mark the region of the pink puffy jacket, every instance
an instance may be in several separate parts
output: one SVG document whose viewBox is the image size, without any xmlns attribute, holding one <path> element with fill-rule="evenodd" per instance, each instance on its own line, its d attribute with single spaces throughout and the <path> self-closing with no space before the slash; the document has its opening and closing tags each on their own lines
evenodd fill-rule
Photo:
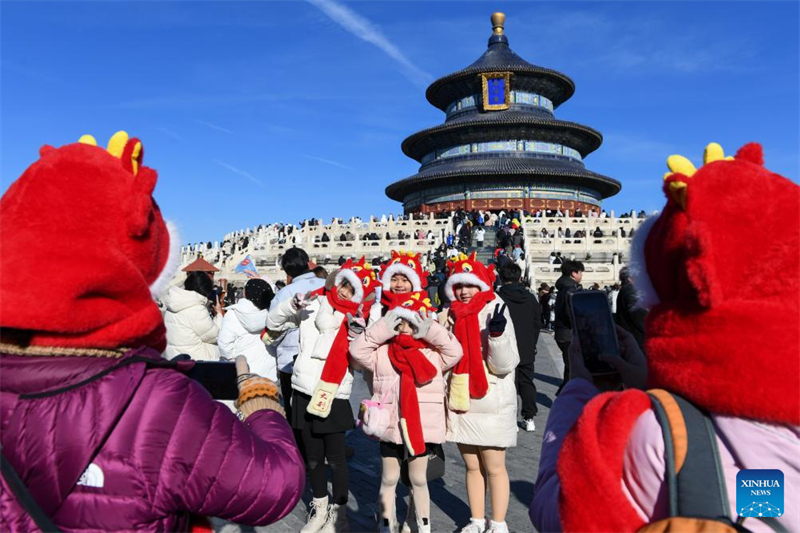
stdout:
<svg viewBox="0 0 800 533">
<path fill-rule="evenodd" d="M 382 318 L 354 340 L 350 346 L 350 355 L 357 364 L 373 373 L 373 400 L 380 400 L 386 395 L 391 415 L 389 430 L 382 436 L 381 441 L 403 444 L 402 435 L 399 425 L 399 374 L 389 360 L 389 342 L 394 336 Z M 463 354 L 461 346 L 456 337 L 435 321 L 424 339 L 432 348 L 422 348 L 422 352 L 437 369 L 437 376 L 429 383 L 417 388 L 424 438 L 426 443 L 444 443 L 446 434 L 445 381 L 441 373 L 451 368 L 459 361 Z"/>
</svg>

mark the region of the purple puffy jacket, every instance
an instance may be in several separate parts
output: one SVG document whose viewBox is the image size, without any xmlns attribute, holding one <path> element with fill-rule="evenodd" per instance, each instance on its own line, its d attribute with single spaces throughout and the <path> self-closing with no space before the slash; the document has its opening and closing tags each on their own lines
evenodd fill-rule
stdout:
<svg viewBox="0 0 800 533">
<path fill-rule="evenodd" d="M 305 480 L 303 463 L 289 426 L 279 413 L 267 410 L 256 412 L 243 423 L 198 384 L 177 371 L 135 363 L 104 373 L 122 360 L 91 357 L 23 357 L 0 354 L 0 437 L 3 453 L 53 522 L 64 531 L 136 530 L 143 531 L 178 531 L 187 529 L 189 513 L 219 517 L 248 525 L 265 525 L 281 519 L 292 510 L 302 493 Z M 3 481 L 0 497 L 0 531 L 31 531 L 37 529 Z M 122 358 L 138 355 L 161 361 L 160 355 L 147 347 L 127 352 Z"/>
</svg>

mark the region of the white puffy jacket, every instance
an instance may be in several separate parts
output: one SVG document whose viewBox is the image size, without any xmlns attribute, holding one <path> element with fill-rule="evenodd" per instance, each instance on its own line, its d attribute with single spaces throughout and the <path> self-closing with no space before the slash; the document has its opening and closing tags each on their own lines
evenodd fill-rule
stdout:
<svg viewBox="0 0 800 533">
<path fill-rule="evenodd" d="M 206 306 L 208 302 L 207 298 L 195 292 L 172 286 L 162 300 L 166 309 L 164 320 L 167 331 L 167 347 L 163 355 L 169 360 L 180 354 L 188 354 L 193 360 L 208 361 L 219 361 L 219 351 L 217 345 L 217 340 L 222 319 L 218 314 L 213 320 Z"/>
<path fill-rule="evenodd" d="M 311 397 L 321 376 L 328 354 L 335 338 L 345 318 L 344 314 L 334 310 L 324 296 L 313 300 L 305 309 L 293 310 L 290 299 L 281 302 L 268 313 L 267 328 L 274 331 L 283 331 L 299 325 L 299 353 L 292 372 L 292 388 Z M 349 399 L 351 393 L 353 377 L 353 369 L 349 367 L 335 396 L 339 399 Z"/>
<path fill-rule="evenodd" d="M 269 354 L 267 348 L 260 338 L 266 324 L 268 313 L 266 309 L 260 310 L 250 301 L 243 298 L 233 305 L 226 308 L 226 313 L 222 321 L 218 341 L 220 358 L 232 361 L 239 355 L 245 355 L 251 372 L 275 381 L 277 380 L 277 367 L 274 355 Z"/>
<path fill-rule="evenodd" d="M 488 329 L 488 325 L 497 304 L 504 305 L 503 299 L 496 295 L 479 313 L 478 318 L 481 329 L 483 353 L 487 355 L 483 361 L 487 370 L 489 387 L 486 396 L 480 399 L 470 399 L 470 410 L 464 413 L 448 411 L 448 441 L 471 445 L 508 448 L 517 445 L 517 394 L 515 384 L 515 370 L 519 362 L 519 357 L 514 328 L 508 309 L 504 311 L 507 324 L 503 334 L 497 337 L 490 337 Z M 452 332 L 453 323 L 449 315 L 441 319 Z"/>
</svg>

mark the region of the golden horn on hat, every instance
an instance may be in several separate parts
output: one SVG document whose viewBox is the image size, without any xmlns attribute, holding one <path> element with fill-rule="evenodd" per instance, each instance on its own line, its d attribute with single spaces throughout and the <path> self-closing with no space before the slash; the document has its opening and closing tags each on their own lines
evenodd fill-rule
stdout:
<svg viewBox="0 0 800 533">
<path fill-rule="evenodd" d="M 697 170 L 695 166 L 690 160 L 683 156 L 679 155 L 670 155 L 667 160 L 667 165 L 670 171 L 665 173 L 663 177 L 664 181 L 674 174 L 680 174 L 689 178 L 693 177 Z M 668 192 L 671 198 L 677 202 L 685 210 L 688 190 L 688 182 L 681 180 L 675 180 L 670 183 L 668 187 Z M 705 165 L 719 161 L 728 161 L 733 160 L 733 157 L 725 157 L 723 148 L 717 143 L 712 142 L 707 145 L 704 150 L 703 163 Z"/>
</svg>

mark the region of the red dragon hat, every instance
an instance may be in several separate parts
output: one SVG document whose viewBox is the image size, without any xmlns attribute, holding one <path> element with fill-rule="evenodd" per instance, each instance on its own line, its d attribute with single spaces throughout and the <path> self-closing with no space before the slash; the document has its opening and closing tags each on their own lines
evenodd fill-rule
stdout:
<svg viewBox="0 0 800 533">
<path fill-rule="evenodd" d="M 706 149 L 703 166 L 699 169 L 683 156 L 670 156 L 663 186 L 668 201 L 663 211 L 647 221 L 634 237 L 631 271 L 643 305 L 651 309 L 646 321 L 646 343 L 650 380 L 649 387 L 672 390 L 713 413 L 781 423 L 800 424 L 800 327 L 800 264 L 797 259 L 800 244 L 800 186 L 764 167 L 761 146 L 753 143 L 743 146 L 734 157 L 725 157 L 719 144 L 710 144 Z"/>
<path fill-rule="evenodd" d="M 468 257 L 462 253 L 454 260 L 448 262 L 448 276 L 445 288 L 446 295 L 450 301 L 456 300 L 453 291 L 453 287 L 458 284 L 477 286 L 482 290 L 480 292 L 491 291 L 496 279 L 496 275 L 494 269 L 494 265 L 490 265 L 488 268 L 481 262 L 477 260 L 475 251 Z"/>
<path fill-rule="evenodd" d="M 94 137 L 84 135 L 79 142 L 58 148 L 42 146 L 39 158 L 9 188 L 0 200 L 0 239 L 2 246 L 0 257 L 0 326 L 23 333 L 22 338 L 32 346 L 113 349 L 149 346 L 162 352 L 166 344 L 165 327 L 154 298 L 167 288 L 178 268 L 180 244 L 175 232 L 164 220 L 152 195 L 157 179 L 156 171 L 143 165 L 143 143 L 124 132 L 119 132 L 111 138 L 107 148 L 98 147 Z"/>
<path fill-rule="evenodd" d="M 390 292 L 390 285 L 391 277 L 395 274 L 401 274 L 407 277 L 411 283 L 413 292 L 420 291 L 427 287 L 427 279 L 423 274 L 421 262 L 421 254 L 417 253 L 404 253 L 403 251 L 397 252 L 393 250 L 389 261 L 382 271 L 381 276 L 383 291 Z"/>
<path fill-rule="evenodd" d="M 372 265 L 362 256 L 358 262 L 354 262 L 352 258 L 347 260 L 340 268 L 335 277 L 335 285 L 339 285 L 342 280 L 346 279 L 354 289 L 354 295 L 351 301 L 358 303 L 364 302 L 368 296 L 374 292 L 378 284 L 376 273 L 372 268 Z"/>
</svg>

